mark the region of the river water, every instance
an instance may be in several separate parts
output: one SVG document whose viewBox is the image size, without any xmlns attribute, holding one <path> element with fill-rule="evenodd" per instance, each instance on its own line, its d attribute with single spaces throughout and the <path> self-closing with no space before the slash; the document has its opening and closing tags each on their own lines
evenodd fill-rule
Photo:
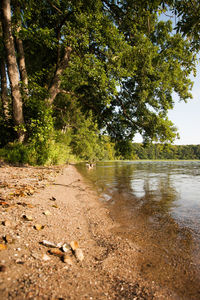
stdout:
<svg viewBox="0 0 200 300">
<path fill-rule="evenodd" d="M 142 250 L 141 254 L 137 262 L 140 266 L 140 275 L 146 279 L 155 282 L 161 286 L 174 290 L 180 297 L 180 299 L 200 299 L 200 161 L 161 161 L 159 162 L 135 161 L 133 162 L 104 162 L 98 163 L 92 170 L 88 170 L 85 166 L 80 164 L 77 167 L 90 184 L 94 186 L 98 192 L 100 200 L 109 208 L 111 217 L 120 225 L 116 228 L 115 233 L 136 243 Z"/>
</svg>

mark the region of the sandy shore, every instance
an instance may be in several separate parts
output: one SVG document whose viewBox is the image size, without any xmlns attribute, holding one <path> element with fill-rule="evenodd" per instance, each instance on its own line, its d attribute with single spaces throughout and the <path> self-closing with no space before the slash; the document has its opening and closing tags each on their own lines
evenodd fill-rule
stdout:
<svg viewBox="0 0 200 300">
<path fill-rule="evenodd" d="M 0 220 L 0 299 L 115 299 L 179 299 L 179 297 L 151 282 L 145 282 L 140 274 L 140 268 L 137 264 L 137 256 L 142 250 L 134 243 L 115 234 L 118 224 L 111 219 L 108 209 L 99 202 L 97 194 L 85 182 L 74 166 L 68 166 L 60 168 L 20 168 L 2 165 L 0 169 L 0 209 L 1 213 Z M 40 244 L 44 239 L 55 244 L 62 243 L 59 245 L 76 241 L 84 256 L 82 262 L 78 259 L 73 251 L 69 251 L 68 258 L 64 263 L 62 252 L 58 256 L 48 253 L 52 248 Z"/>
</svg>

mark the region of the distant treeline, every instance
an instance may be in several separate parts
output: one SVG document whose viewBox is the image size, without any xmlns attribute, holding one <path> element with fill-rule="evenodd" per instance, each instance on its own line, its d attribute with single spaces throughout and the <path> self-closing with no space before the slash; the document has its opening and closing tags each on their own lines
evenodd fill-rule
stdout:
<svg viewBox="0 0 200 300">
<path fill-rule="evenodd" d="M 123 151 L 123 159 L 167 159 L 188 160 L 192 159 L 199 160 L 200 158 L 200 145 L 180 145 L 158 144 L 149 144 L 145 145 L 140 143 L 131 143 L 127 146 L 126 151 L 124 148 Z"/>
</svg>

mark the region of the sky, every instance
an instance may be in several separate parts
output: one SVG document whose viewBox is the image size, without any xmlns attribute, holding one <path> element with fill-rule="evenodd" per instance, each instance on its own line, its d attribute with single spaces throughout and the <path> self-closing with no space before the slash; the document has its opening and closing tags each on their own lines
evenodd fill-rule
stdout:
<svg viewBox="0 0 200 300">
<path fill-rule="evenodd" d="M 191 78 L 194 83 L 192 91 L 193 99 L 189 99 L 187 103 L 183 101 L 179 102 L 177 96 L 174 97 L 175 103 L 174 109 L 169 111 L 168 116 L 169 118 L 174 124 L 177 128 L 180 136 L 180 140 L 175 140 L 174 144 L 180 145 L 189 144 L 200 144 L 200 62 L 197 66 L 197 76 L 194 78 L 192 75 Z"/>
</svg>

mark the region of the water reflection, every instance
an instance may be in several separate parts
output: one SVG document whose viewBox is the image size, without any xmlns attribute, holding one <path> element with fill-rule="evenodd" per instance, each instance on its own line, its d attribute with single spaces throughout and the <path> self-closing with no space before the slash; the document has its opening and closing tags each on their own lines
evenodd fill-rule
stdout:
<svg viewBox="0 0 200 300">
<path fill-rule="evenodd" d="M 78 167 L 83 174 L 97 189 L 99 193 L 99 197 L 108 207 L 112 216 L 121 225 L 114 229 L 114 233 L 132 240 L 143 249 L 138 258 L 139 271 L 141 275 L 148 280 L 157 282 L 161 285 L 175 290 L 181 299 L 200 299 L 200 284 L 199 280 L 200 272 L 200 188 L 200 162 L 117 162 L 113 163 L 99 163 L 96 168 L 88 172 L 83 165 Z"/>
<path fill-rule="evenodd" d="M 149 214 L 158 215 L 168 213 L 179 222 L 183 224 L 190 223 L 192 229 L 196 229 L 197 225 L 200 226 L 200 221 L 198 217 L 197 211 L 200 212 L 200 162 L 113 162 L 99 163 L 94 170 L 87 171 L 83 165 L 78 167 L 84 175 L 93 182 L 101 196 L 100 199 L 113 205 L 114 201 L 115 202 L 123 199 L 125 207 L 129 203 L 128 207 L 132 206 L 133 210 L 140 208 L 140 214 L 144 210 Z"/>
</svg>

